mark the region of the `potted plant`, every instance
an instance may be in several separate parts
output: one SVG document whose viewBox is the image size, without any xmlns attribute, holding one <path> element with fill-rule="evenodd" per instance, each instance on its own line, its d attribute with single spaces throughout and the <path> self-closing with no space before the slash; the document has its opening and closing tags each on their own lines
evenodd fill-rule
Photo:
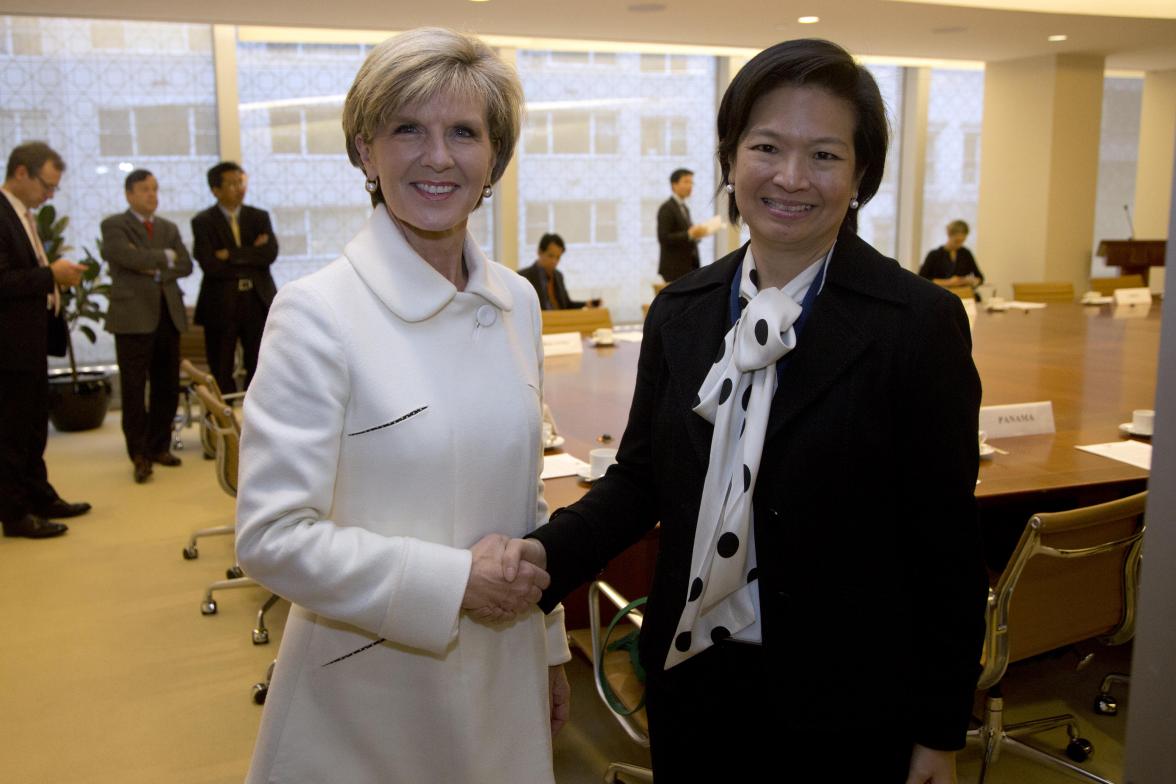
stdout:
<svg viewBox="0 0 1176 784">
<path fill-rule="evenodd" d="M 74 353 L 72 335 L 76 328 L 92 343 L 96 342 L 97 336 L 93 326 L 100 326 L 105 318 L 104 299 L 108 294 L 111 285 L 102 275 L 101 263 L 87 248 L 83 248 L 86 256 L 77 263 L 87 267 L 78 285 L 61 290 L 62 313 L 67 322 L 67 350 L 69 370 L 50 370 L 49 382 L 50 419 L 58 431 L 78 431 L 101 427 L 109 406 L 112 390 L 109 372 L 97 369 L 78 368 Z M 49 262 L 55 261 L 72 249 L 64 243 L 64 234 L 69 222 L 68 215 L 57 219 L 55 207 L 46 204 L 37 215 L 37 228 Z"/>
</svg>

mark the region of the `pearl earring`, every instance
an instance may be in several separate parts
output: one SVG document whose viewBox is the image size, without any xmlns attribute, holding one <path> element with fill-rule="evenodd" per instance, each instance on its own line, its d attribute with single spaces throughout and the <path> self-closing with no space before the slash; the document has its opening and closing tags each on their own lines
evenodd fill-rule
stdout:
<svg viewBox="0 0 1176 784">
<path fill-rule="evenodd" d="M 365 183 L 365 190 L 370 193 L 374 193 L 378 190 L 379 186 L 377 179 L 367 179 Z"/>
<path fill-rule="evenodd" d="M 860 207 L 860 203 L 856 197 L 851 199 L 849 205 L 850 209 L 857 209 Z"/>
<path fill-rule="evenodd" d="M 483 198 L 488 199 L 493 195 L 493 190 L 490 185 L 486 185 L 482 190 L 482 194 Z"/>
<path fill-rule="evenodd" d="M 726 192 L 729 194 L 733 194 L 735 190 L 734 184 L 729 182 L 724 186 Z"/>
</svg>

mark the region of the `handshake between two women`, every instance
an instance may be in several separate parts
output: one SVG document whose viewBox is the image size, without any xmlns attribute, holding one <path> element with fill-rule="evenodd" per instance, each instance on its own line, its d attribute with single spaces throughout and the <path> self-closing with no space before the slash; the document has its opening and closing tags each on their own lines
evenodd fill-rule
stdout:
<svg viewBox="0 0 1176 784">
<path fill-rule="evenodd" d="M 473 556 L 470 574 L 461 606 L 473 618 L 479 621 L 497 623 L 509 621 L 539 601 L 543 591 L 550 585 L 550 577 L 546 571 L 546 555 L 543 545 L 535 539 L 513 539 L 500 534 L 488 534 L 470 548 Z"/>
</svg>

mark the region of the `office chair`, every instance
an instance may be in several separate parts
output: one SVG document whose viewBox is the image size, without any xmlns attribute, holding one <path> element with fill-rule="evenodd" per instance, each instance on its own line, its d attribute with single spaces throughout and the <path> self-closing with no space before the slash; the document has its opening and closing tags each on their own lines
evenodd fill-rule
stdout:
<svg viewBox="0 0 1176 784">
<path fill-rule="evenodd" d="M 1009 664 L 1093 638 L 1109 645 L 1123 644 L 1133 637 L 1144 525 L 1145 492 L 1122 499 L 1064 512 L 1035 514 L 1029 521 L 1006 568 L 989 592 L 981 674 L 977 688 L 988 690 L 981 727 L 969 732 L 969 741 L 980 743 L 984 749 L 978 784 L 984 783 L 988 769 L 1005 749 L 1048 766 L 1102 784 L 1111 783 L 1073 763 L 1085 760 L 1094 751 L 1090 743 L 1079 736 L 1075 716 L 1066 714 L 1004 725 L 1000 683 Z M 1017 738 L 1064 726 L 1071 740 L 1065 752 L 1072 762 L 1026 744 Z"/>
<path fill-rule="evenodd" d="M 623 730 L 634 742 L 645 748 L 649 747 L 648 722 L 641 698 L 644 687 L 635 675 L 628 650 L 607 650 L 612 638 L 618 638 L 619 634 L 602 634 L 600 606 L 599 600 L 602 594 L 619 611 L 628 609 L 621 619 L 614 619 L 614 626 L 623 619 L 630 627 L 640 630 L 643 619 L 642 613 L 605 581 L 594 581 L 589 588 L 588 594 L 590 630 L 574 630 L 569 635 L 573 644 L 585 654 L 592 662 L 597 693 Z M 623 762 L 614 762 L 609 764 L 604 777 L 605 784 L 616 784 L 619 775 L 626 775 L 626 780 L 653 782 L 652 770 Z"/>
<path fill-rule="evenodd" d="M 1075 299 L 1074 287 L 1072 282 L 1055 282 L 1029 282 L 1013 283 L 1014 300 L 1025 302 L 1050 303 L 1073 303 Z"/>
<path fill-rule="evenodd" d="M 613 324 L 609 310 L 603 307 L 591 308 L 556 310 L 545 310 L 541 312 L 542 326 L 542 334 L 547 334 L 573 332 L 579 332 L 584 336 L 590 336 L 597 328 L 612 328 Z"/>
</svg>

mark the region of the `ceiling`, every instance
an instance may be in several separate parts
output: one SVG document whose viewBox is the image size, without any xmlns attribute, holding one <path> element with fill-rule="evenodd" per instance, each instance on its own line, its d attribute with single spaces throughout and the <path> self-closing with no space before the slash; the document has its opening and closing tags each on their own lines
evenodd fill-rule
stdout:
<svg viewBox="0 0 1176 784">
<path fill-rule="evenodd" d="M 1108 16 L 1093 15 L 1098 0 L 1023 0 L 1022 7 L 1075 9 L 1081 13 L 1028 12 L 934 4 L 928 0 L 596 0 L 518 0 L 402 2 L 274 0 L 206 0 L 185 5 L 137 0 L 106 0 L 98 7 L 88 0 L 5 0 L 6 13 L 300 27 L 398 30 L 423 25 L 441 25 L 477 33 L 532 37 L 759 48 L 792 37 L 824 37 L 838 42 L 857 55 L 995 61 L 1058 53 L 1104 55 L 1108 70 L 1176 70 L 1176 3 L 1171 0 L 1102 0 Z M 1013 5 L 1009 0 L 959 0 L 970 5 Z M 798 16 L 819 14 L 818 24 L 797 24 Z M 1067 34 L 1065 42 L 1050 43 L 1048 35 Z M 1112 16 L 1116 13 L 1138 13 L 1136 18 Z"/>
</svg>

